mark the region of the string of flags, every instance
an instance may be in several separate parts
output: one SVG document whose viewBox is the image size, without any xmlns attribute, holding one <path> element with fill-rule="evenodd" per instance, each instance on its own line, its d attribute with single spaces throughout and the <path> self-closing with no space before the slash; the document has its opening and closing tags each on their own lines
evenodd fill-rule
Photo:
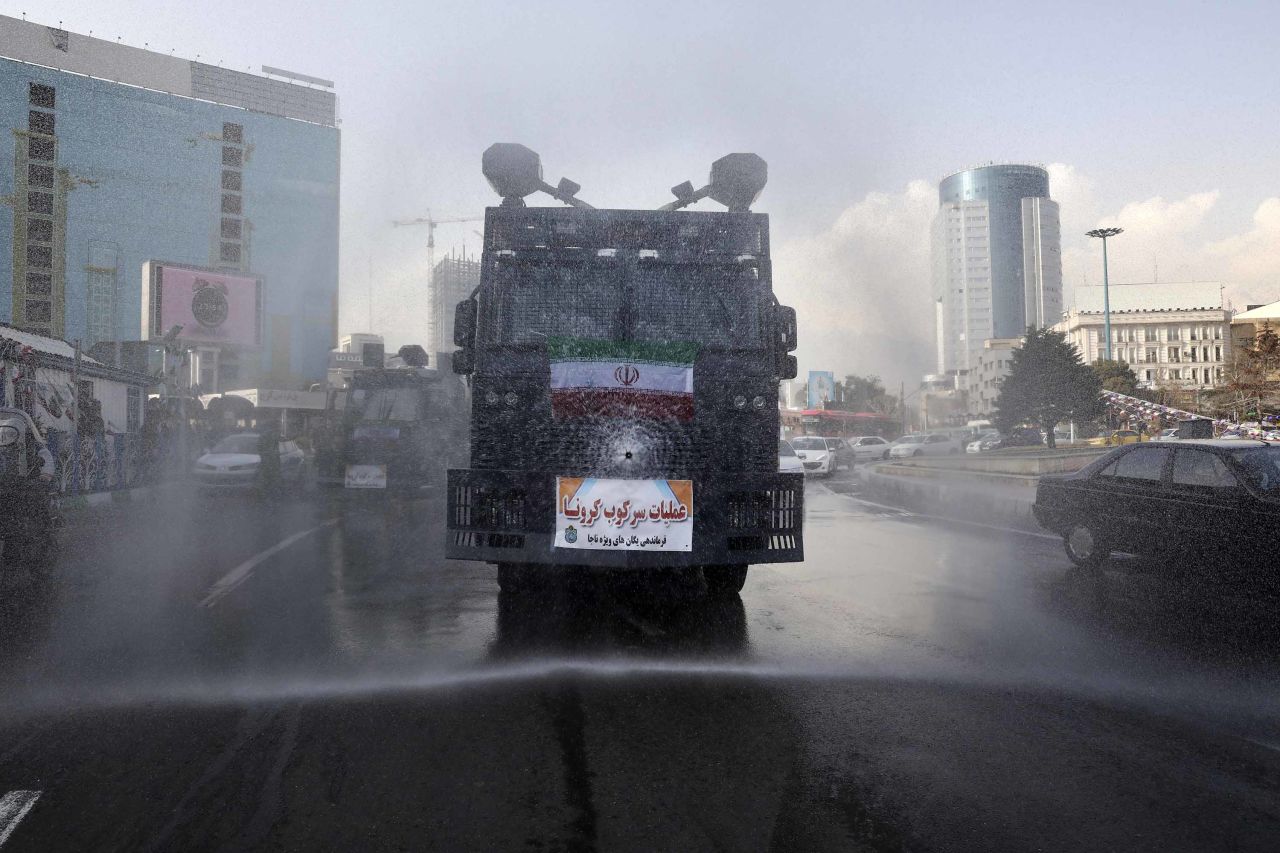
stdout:
<svg viewBox="0 0 1280 853">
<path fill-rule="evenodd" d="M 1104 401 L 1113 414 L 1148 420 L 1157 416 L 1178 420 L 1196 419 L 1201 420 L 1212 420 L 1216 426 L 1224 427 L 1232 425 L 1230 421 L 1223 419 L 1210 419 L 1202 415 L 1122 394 L 1114 391 L 1103 390 Z"/>
</svg>

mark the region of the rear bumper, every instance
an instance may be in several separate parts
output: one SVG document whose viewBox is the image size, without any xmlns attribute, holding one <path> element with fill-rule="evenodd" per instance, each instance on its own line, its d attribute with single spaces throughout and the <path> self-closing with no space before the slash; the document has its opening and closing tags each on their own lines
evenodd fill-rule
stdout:
<svg viewBox="0 0 1280 853">
<path fill-rule="evenodd" d="M 692 550 L 685 552 L 648 552 L 572 549 L 554 547 L 556 475 L 519 471 L 492 471 L 452 469 L 448 472 L 448 517 L 446 551 L 447 558 L 499 562 L 575 565 L 621 568 L 664 568 L 699 565 L 795 562 L 803 560 L 803 474 L 737 473 L 693 478 L 695 512 Z"/>
<path fill-rule="evenodd" d="M 215 473 L 195 471 L 189 480 L 199 488 L 212 490 L 221 489 L 242 489 L 254 486 L 258 481 L 258 471 Z"/>
</svg>

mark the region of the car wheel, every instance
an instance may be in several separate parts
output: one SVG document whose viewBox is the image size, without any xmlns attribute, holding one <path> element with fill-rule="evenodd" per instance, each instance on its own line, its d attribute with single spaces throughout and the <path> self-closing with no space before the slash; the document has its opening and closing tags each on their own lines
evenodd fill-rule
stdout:
<svg viewBox="0 0 1280 853">
<path fill-rule="evenodd" d="M 883 460 L 888 460 L 890 457 L 890 452 L 887 450 L 885 450 L 882 455 L 881 458 Z"/>
<path fill-rule="evenodd" d="M 741 591 L 745 583 L 748 571 L 748 565 L 708 565 L 703 567 L 703 575 L 709 597 L 725 597 L 735 595 Z"/>
<path fill-rule="evenodd" d="M 1069 526 L 1063 535 L 1064 546 L 1069 559 L 1078 567 L 1096 570 L 1112 554 L 1105 537 L 1098 525 L 1092 522 L 1077 522 Z"/>
<path fill-rule="evenodd" d="M 912 453 L 913 458 L 914 457 L 918 457 L 922 455 L 923 455 L 923 451 L 918 449 Z"/>
</svg>

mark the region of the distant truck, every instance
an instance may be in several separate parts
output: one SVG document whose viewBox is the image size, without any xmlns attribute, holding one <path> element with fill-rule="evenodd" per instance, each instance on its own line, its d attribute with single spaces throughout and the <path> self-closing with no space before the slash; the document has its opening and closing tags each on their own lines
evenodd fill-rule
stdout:
<svg viewBox="0 0 1280 853">
<path fill-rule="evenodd" d="M 322 484 L 353 490 L 412 492 L 424 487 L 444 485 L 447 466 L 467 457 L 467 409 L 466 388 L 450 370 L 428 367 L 426 354 L 420 346 L 409 345 L 383 363 L 380 351 L 365 365 L 354 370 L 347 390 L 331 394 L 332 409 L 324 434 L 317 443 L 318 478 Z"/>
<path fill-rule="evenodd" d="M 500 589 L 515 591 L 552 572 L 613 568 L 644 572 L 699 567 L 712 593 L 737 593 L 751 563 L 802 561 L 803 475 L 778 473 L 778 380 L 796 376 L 796 312 L 779 304 L 772 291 L 768 217 L 748 210 L 765 184 L 765 161 L 746 153 L 717 160 L 708 186 L 696 191 L 688 182 L 672 189 L 678 200 L 658 211 L 596 210 L 575 197 L 579 188 L 566 178 L 556 188 L 543 183 L 538 156 L 521 145 L 497 144 L 484 153 L 484 174 L 505 201 L 486 211 L 481 279 L 475 294 L 456 308 L 453 368 L 471 379 L 470 467 L 449 470 L 446 556 L 497 563 Z M 573 206 L 529 209 L 522 198 L 539 189 Z M 728 212 L 681 212 L 677 209 L 707 196 L 728 206 Z"/>
</svg>

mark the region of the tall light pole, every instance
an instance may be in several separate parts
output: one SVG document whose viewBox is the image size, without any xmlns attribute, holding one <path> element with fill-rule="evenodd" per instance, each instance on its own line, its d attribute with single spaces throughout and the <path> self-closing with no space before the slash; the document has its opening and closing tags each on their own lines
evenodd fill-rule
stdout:
<svg viewBox="0 0 1280 853">
<path fill-rule="evenodd" d="M 1086 232 L 1086 236 L 1102 239 L 1103 245 L 1104 280 L 1104 319 L 1106 343 L 1106 360 L 1113 360 L 1111 324 L 1109 301 L 1109 287 L 1107 249 L 1107 238 L 1121 234 L 1124 229 L 1117 227 L 1099 228 Z"/>
</svg>

